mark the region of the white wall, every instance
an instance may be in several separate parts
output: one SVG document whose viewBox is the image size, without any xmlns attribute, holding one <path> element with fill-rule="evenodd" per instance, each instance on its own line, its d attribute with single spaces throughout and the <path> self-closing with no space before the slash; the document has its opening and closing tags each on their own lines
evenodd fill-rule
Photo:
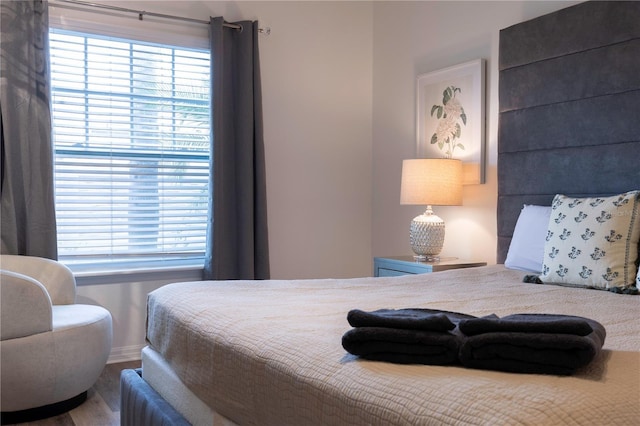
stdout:
<svg viewBox="0 0 640 426">
<path fill-rule="evenodd" d="M 373 7 L 370 2 L 299 2 L 139 1 L 107 2 L 124 7 L 202 19 L 223 15 L 227 21 L 251 19 L 271 28 L 271 35 L 260 37 L 266 160 L 269 234 L 272 277 L 276 279 L 363 276 L 371 273 L 371 175 L 372 163 L 371 144 Z M 198 279 L 198 273 L 186 272 L 160 278 L 143 274 L 79 279 L 78 302 L 101 304 L 111 311 L 114 319 L 114 340 L 111 362 L 135 358 L 144 342 L 146 293 L 170 282 Z M 122 23 L 134 31 L 145 33 L 152 19 L 145 19 L 141 24 L 135 15 Z M 51 12 L 70 19 L 74 11 L 53 7 Z M 97 25 L 112 19 L 109 12 L 94 16 Z M 187 39 L 194 32 L 206 31 L 206 27 L 185 31 Z"/>
<path fill-rule="evenodd" d="M 400 206 L 399 201 L 401 167 L 402 159 L 416 157 L 415 114 L 415 99 L 416 77 L 420 74 L 433 71 L 480 58 L 487 59 L 486 90 L 486 116 L 487 172 L 485 184 L 464 186 L 463 207 L 434 207 L 434 212 L 446 221 L 446 236 L 442 255 L 484 261 L 490 264 L 496 263 L 497 144 L 498 102 L 498 50 L 499 30 L 515 24 L 571 5 L 577 2 L 515 1 L 438 2 L 427 1 L 423 2 L 374 2 L 373 121 L 373 219 L 372 252 L 374 256 L 411 254 L 408 238 L 410 219 L 424 211 L 424 206 Z"/>
</svg>

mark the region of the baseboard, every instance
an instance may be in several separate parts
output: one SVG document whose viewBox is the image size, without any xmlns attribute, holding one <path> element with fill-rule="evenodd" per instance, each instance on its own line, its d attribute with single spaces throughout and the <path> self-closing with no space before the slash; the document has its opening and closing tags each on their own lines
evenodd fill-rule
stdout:
<svg viewBox="0 0 640 426">
<path fill-rule="evenodd" d="M 146 345 L 131 345 L 133 346 L 117 347 L 113 347 L 111 351 L 110 355 L 107 361 L 107 365 L 108 364 L 131 361 L 136 361 L 141 359 L 141 350 Z"/>
</svg>

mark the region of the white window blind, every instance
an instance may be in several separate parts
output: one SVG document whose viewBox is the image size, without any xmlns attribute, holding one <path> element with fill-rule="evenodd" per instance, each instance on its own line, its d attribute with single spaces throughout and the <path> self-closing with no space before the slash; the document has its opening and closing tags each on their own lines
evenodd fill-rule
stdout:
<svg viewBox="0 0 640 426">
<path fill-rule="evenodd" d="M 204 258 L 207 217 L 210 131 L 210 79 L 209 52 L 60 30 L 50 29 L 50 46 L 52 86 L 52 110 L 55 152 L 55 188 L 59 259 L 70 265 L 108 265 L 131 267 L 146 266 L 149 262 L 157 266 Z"/>
</svg>

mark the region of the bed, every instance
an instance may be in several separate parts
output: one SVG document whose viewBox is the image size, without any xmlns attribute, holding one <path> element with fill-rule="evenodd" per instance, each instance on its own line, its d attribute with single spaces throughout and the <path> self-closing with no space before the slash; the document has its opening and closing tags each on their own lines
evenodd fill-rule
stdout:
<svg viewBox="0 0 640 426">
<path fill-rule="evenodd" d="M 522 274 L 499 265 L 423 275 L 374 279 L 250 282 L 198 282 L 170 285 L 150 296 L 150 344 L 143 352 L 143 377 L 194 424 L 212 424 L 225 417 L 235 424 L 285 425 L 414 424 L 632 424 L 637 422 L 640 381 L 638 302 L 637 297 L 599 291 L 522 283 Z M 419 306 L 480 315 L 496 314 L 500 316 L 517 312 L 568 313 L 593 318 L 607 325 L 607 341 L 600 358 L 572 376 L 528 375 L 471 369 L 454 366 L 403 365 L 361 360 L 345 351 L 340 344 L 342 334 L 349 329 L 345 312 L 354 307 L 371 310 L 383 307 L 398 308 Z M 179 389 L 190 389 L 187 399 Z"/>
<path fill-rule="evenodd" d="M 640 2 L 586 2 L 500 31 L 500 113 L 498 159 L 498 265 L 408 276 L 349 279 L 193 282 L 170 284 L 148 295 L 147 346 L 142 352 L 142 372 L 123 371 L 121 385 L 121 424 L 305 425 L 538 424 L 637 424 L 640 414 L 640 296 L 632 295 L 638 272 L 638 194 L 628 192 L 640 189 L 640 171 L 637 160 L 640 149 L 640 83 L 636 75 L 640 65 Z M 349 353 L 341 345 L 341 337 L 351 328 L 346 319 L 349 309 L 409 308 L 418 307 L 483 316 L 522 313 L 573 315 L 592 319 L 606 327 L 604 346 L 590 362 L 569 375 L 512 373 L 454 365 L 401 364 L 367 360 Z M 620 274 L 610 280 L 586 278 L 583 285 L 550 277 L 560 269 L 547 244 L 554 216 L 577 201 L 599 206 L 606 201 L 632 207 L 609 215 L 626 223 L 625 246 Z M 533 245 L 543 251 L 541 263 L 527 272 Z M 532 206 L 543 208 L 547 216 L 525 215 L 536 211 Z M 600 272 L 601 258 L 587 270 Z"/>
</svg>

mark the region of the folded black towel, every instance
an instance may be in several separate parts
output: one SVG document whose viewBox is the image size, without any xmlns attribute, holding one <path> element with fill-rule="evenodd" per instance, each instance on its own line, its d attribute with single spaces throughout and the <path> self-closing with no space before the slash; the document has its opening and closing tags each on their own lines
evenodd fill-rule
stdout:
<svg viewBox="0 0 640 426">
<path fill-rule="evenodd" d="M 581 336 L 586 336 L 594 331 L 590 324 L 590 320 L 580 317 L 565 315 L 537 314 L 512 314 L 501 319 L 495 315 L 491 316 L 460 321 L 459 326 L 462 333 L 469 336 L 485 333 L 494 332 L 508 332 L 512 331 L 517 332 L 544 333 L 571 334 Z"/>
<path fill-rule="evenodd" d="M 406 364 L 421 364 L 442 365 L 451 364 L 457 361 L 461 340 L 460 335 L 448 331 L 442 332 L 376 327 L 356 327 L 346 332 L 342 338 L 342 346 L 350 353 L 366 359 Z"/>
<path fill-rule="evenodd" d="M 577 369 L 591 362 L 599 353 L 604 343 L 606 332 L 603 326 L 596 321 L 586 318 L 564 315 L 536 314 L 518 314 L 500 318 L 482 318 L 460 321 L 459 330 L 466 335 L 460 349 L 459 360 L 465 367 L 523 373 L 570 375 Z"/>
<path fill-rule="evenodd" d="M 473 316 L 459 313 L 430 309 L 420 308 L 409 308 L 405 309 L 384 309 L 368 312 L 357 309 L 354 309 L 348 312 L 347 319 L 350 325 L 354 327 L 379 327 L 433 331 L 446 331 L 454 329 L 458 321 L 465 319 L 473 319 Z"/>
<path fill-rule="evenodd" d="M 368 312 L 357 309 L 351 310 L 347 316 L 348 323 L 354 327 L 343 335 L 342 345 L 348 352 L 366 359 L 402 363 L 441 365 L 451 364 L 457 361 L 461 340 L 461 336 L 455 325 L 462 320 L 476 318 L 470 315 L 433 309 L 417 308 L 406 309 L 384 309 Z"/>
</svg>

